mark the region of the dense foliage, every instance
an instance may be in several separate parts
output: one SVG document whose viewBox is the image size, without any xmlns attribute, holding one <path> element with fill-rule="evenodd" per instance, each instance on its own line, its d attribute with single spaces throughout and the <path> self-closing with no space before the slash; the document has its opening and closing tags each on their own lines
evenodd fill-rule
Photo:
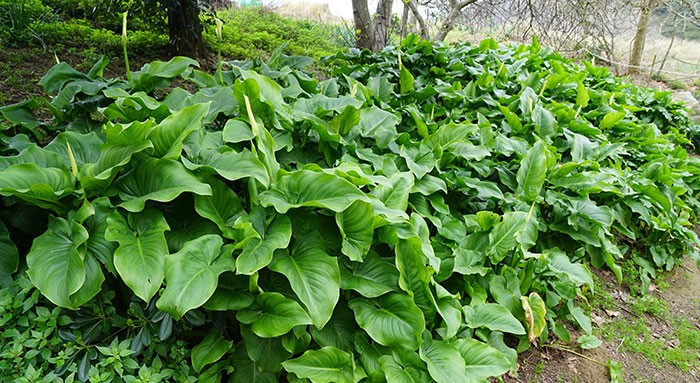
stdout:
<svg viewBox="0 0 700 383">
<path fill-rule="evenodd" d="M 581 306 L 593 284 L 589 265 L 609 268 L 621 279 L 621 261 L 634 260 L 646 284 L 659 268 L 671 268 L 687 254 L 697 259 L 698 236 L 689 228 L 699 210 L 700 161 L 685 152 L 687 116 L 669 95 L 621 83 L 602 68 L 574 64 L 539 45 L 503 47 L 488 39 L 478 47 L 436 45 L 413 38 L 376 54 L 354 51 L 329 58 L 335 73 L 321 82 L 303 70 L 312 60 L 275 53 L 267 63 L 237 62 L 213 76 L 198 70 L 194 61 L 183 58 L 151 63 L 126 80 L 102 78 L 103 60 L 86 75 L 60 63 L 41 80 L 52 100 L 43 102 L 53 121 L 38 121 L 32 114 L 42 103 L 31 101 L 0 109 L 11 125 L 0 138 L 0 190 L 3 206 L 0 222 L 0 282 L 29 295 L 23 273 L 50 303 L 76 311 L 55 322 L 76 366 L 63 367 L 43 354 L 38 366 L 54 374 L 85 379 L 86 365 L 99 366 L 114 381 L 134 381 L 135 364 L 117 369 L 100 354 L 145 362 L 168 357 L 160 343 L 183 345 L 199 381 L 268 382 L 283 380 L 323 382 L 482 381 L 516 368 L 517 352 L 555 336 L 570 341 L 564 321 L 576 322 L 586 334 L 578 339 L 582 347 L 595 347 L 591 323 Z M 141 331 L 117 321 L 106 324 L 103 337 L 88 337 L 78 318 L 106 301 L 122 319 L 139 312 Z M 168 359 L 157 366 L 184 366 L 188 361 Z M 2 303 L 4 307 L 17 308 L 9 294 Z M 36 348 L 37 342 L 14 347 Z"/>
<path fill-rule="evenodd" d="M 122 54 L 121 38 L 122 26 L 121 12 L 129 10 L 128 33 L 129 54 L 147 57 L 151 60 L 160 56 L 167 45 L 169 39 L 163 12 L 155 12 L 145 7 L 143 1 L 50 0 L 0 0 L 0 45 L 20 48 L 41 47 L 60 54 L 71 48 L 90 51 L 118 59 Z M 206 20 L 203 38 L 209 50 L 215 52 L 220 49 L 223 56 L 232 59 L 252 59 L 269 57 L 272 51 L 286 42 L 285 53 L 295 55 L 301 54 L 317 59 L 335 53 L 352 40 L 344 36 L 349 32 L 346 27 L 305 20 L 294 20 L 279 15 L 261 6 L 204 12 L 202 18 Z M 214 16 L 223 21 L 222 40 L 217 38 L 213 21 Z"/>
</svg>

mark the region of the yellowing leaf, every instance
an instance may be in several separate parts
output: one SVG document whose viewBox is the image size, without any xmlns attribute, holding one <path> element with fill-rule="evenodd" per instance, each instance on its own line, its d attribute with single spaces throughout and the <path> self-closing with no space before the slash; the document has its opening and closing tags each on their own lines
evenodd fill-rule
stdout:
<svg viewBox="0 0 700 383">
<path fill-rule="evenodd" d="M 521 298 L 522 307 L 525 313 L 526 323 L 528 327 L 528 339 L 531 343 L 535 343 L 542 333 L 546 325 L 545 315 L 546 313 L 546 307 L 544 302 L 540 296 L 535 292 L 532 292 L 529 297 L 523 296 Z"/>
</svg>

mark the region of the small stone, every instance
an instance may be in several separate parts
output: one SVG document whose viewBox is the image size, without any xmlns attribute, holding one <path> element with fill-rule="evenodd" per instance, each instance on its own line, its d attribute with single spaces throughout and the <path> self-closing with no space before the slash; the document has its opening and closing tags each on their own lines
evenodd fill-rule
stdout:
<svg viewBox="0 0 700 383">
<path fill-rule="evenodd" d="M 672 95 L 673 101 L 685 103 L 686 107 L 691 110 L 691 115 L 695 116 L 694 119 L 700 118 L 700 102 L 695 98 L 691 92 L 687 91 L 683 91 L 681 92 L 677 92 Z"/>
</svg>

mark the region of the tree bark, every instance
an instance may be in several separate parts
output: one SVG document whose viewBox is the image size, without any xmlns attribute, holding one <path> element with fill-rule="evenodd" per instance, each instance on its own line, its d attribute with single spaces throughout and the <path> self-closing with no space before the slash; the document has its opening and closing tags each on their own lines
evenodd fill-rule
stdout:
<svg viewBox="0 0 700 383">
<path fill-rule="evenodd" d="M 638 73 L 645 46 L 645 40 L 651 12 L 659 0 L 647 0 L 643 6 L 640 15 L 630 57 L 628 74 L 632 75 Z"/>
<path fill-rule="evenodd" d="M 373 27 L 371 17 L 368 6 L 367 0 L 352 0 L 353 14 L 356 37 L 356 47 L 360 49 L 372 49 L 372 39 L 374 35 Z"/>
<path fill-rule="evenodd" d="M 429 39 L 428 30 L 426 23 L 419 10 L 417 5 L 416 0 L 404 0 L 404 5 L 409 7 L 414 16 L 418 23 L 420 28 L 420 34 L 421 38 L 425 39 Z"/>
<path fill-rule="evenodd" d="M 379 0 L 377 7 L 373 31 L 372 45 L 371 49 L 376 52 L 384 48 L 388 42 L 389 34 L 389 26 L 391 19 L 393 0 Z"/>
<path fill-rule="evenodd" d="M 478 0 L 466 0 L 459 2 L 456 0 L 450 0 L 450 11 L 444 21 L 440 29 L 434 39 L 436 41 L 442 41 L 450 31 L 454 28 L 454 24 L 459 16 L 462 9 Z M 656 0 L 649 0 L 654 1 Z"/>
<path fill-rule="evenodd" d="M 196 0 L 178 0 L 170 2 L 166 7 L 168 19 L 169 35 L 170 39 L 169 44 L 173 55 L 178 55 L 187 56 L 193 58 L 204 58 L 206 51 L 202 37 L 203 26 L 199 18 L 199 6 Z"/>
<path fill-rule="evenodd" d="M 400 31 L 400 35 L 402 41 L 407 35 L 408 23 L 409 16 L 410 14 L 410 10 L 405 1 L 404 0 L 404 5 L 402 13 Z"/>
</svg>

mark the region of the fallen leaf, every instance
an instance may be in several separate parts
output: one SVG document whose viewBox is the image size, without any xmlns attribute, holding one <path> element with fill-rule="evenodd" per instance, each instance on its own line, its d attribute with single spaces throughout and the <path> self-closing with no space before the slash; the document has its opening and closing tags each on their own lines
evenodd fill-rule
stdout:
<svg viewBox="0 0 700 383">
<path fill-rule="evenodd" d="M 606 319 L 599 315 L 595 313 L 592 313 L 591 315 L 591 319 L 596 323 L 598 327 L 602 327 L 605 324 L 606 320 Z"/>
<path fill-rule="evenodd" d="M 608 310 L 606 309 L 604 310 L 609 317 L 617 317 L 621 315 L 620 311 Z"/>
</svg>

